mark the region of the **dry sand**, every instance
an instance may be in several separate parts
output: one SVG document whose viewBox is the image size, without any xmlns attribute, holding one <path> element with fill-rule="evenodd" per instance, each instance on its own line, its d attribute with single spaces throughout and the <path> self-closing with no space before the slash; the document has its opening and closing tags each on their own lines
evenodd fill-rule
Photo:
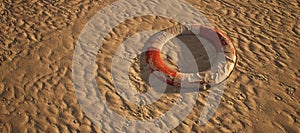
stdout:
<svg viewBox="0 0 300 133">
<path fill-rule="evenodd" d="M 210 121 L 204 126 L 197 125 L 197 121 L 208 93 L 207 91 L 200 91 L 196 106 L 187 118 L 176 128 L 171 132 L 300 132 L 300 48 L 297 44 L 300 40 L 300 2 L 295 0 L 283 1 L 243 0 L 245 1 L 221 0 L 203 1 L 187 0 L 202 12 L 209 21 L 216 27 L 226 32 L 235 45 L 239 59 L 234 71 L 227 81 L 227 86 L 218 109 Z M 91 0 L 58 0 L 54 1 L 48 0 L 34 0 L 26 2 L 21 0 L 5 0 L 0 3 L 0 45 L 0 132 L 77 132 L 102 132 L 84 113 L 77 101 L 72 80 L 72 59 L 75 43 L 83 27 L 92 16 L 105 6 L 109 5 L 113 1 Z M 176 89 L 167 91 L 156 104 L 144 107 L 137 107 L 121 99 L 112 86 L 105 83 L 110 82 L 109 73 L 104 69 L 99 68 L 96 77 L 98 85 L 106 84 L 105 87 L 99 88 L 109 104 L 111 109 L 126 117 L 133 119 L 149 119 L 157 117 L 162 114 L 170 108 L 178 96 Z M 109 35 L 104 43 L 100 53 L 97 57 L 97 64 L 110 67 L 109 61 L 104 61 L 105 57 L 112 56 L 115 47 L 127 36 L 144 30 L 163 29 L 177 24 L 164 18 L 149 16 L 130 19 L 120 26 Z M 140 86 L 141 82 L 138 76 L 142 68 L 138 68 L 139 59 L 132 67 L 131 71 L 134 76 L 130 76 L 132 85 Z M 150 89 L 146 85 L 137 88 L 142 92 Z"/>
</svg>

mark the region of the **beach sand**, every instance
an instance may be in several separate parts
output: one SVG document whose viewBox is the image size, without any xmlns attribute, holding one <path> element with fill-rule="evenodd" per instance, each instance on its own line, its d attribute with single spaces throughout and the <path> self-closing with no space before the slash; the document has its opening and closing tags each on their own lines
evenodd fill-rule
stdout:
<svg viewBox="0 0 300 133">
<path fill-rule="evenodd" d="M 199 96 L 193 110 L 183 122 L 171 131 L 174 132 L 283 132 L 300 132 L 300 46 L 296 43 L 300 42 L 300 2 L 295 0 L 283 1 L 243 0 L 245 1 L 221 0 L 203 1 L 187 0 L 190 4 L 197 8 L 211 23 L 215 27 L 225 32 L 231 39 L 237 51 L 238 61 L 233 72 L 226 82 L 226 87 L 221 102 L 212 118 L 203 127 L 197 123 L 209 91 L 199 91 Z M 6 0 L 0 3 L 0 82 L 0 132 L 103 132 L 83 111 L 77 100 L 72 79 L 72 60 L 76 42 L 83 28 L 90 18 L 113 1 L 91 0 L 74 0 L 38 1 Z M 149 15 L 130 19 L 123 23 L 109 34 L 102 46 L 96 60 L 97 68 L 96 80 L 102 95 L 105 97 L 110 109 L 127 118 L 145 120 L 158 117 L 169 109 L 179 96 L 178 88 L 169 86 L 167 90 L 155 104 L 141 107 L 132 104 L 120 97 L 111 84 L 111 76 L 109 71 L 104 68 L 109 68 L 111 64 L 111 58 L 123 39 L 140 31 L 153 29 L 160 30 L 173 26 L 177 23 L 168 19 Z M 143 83 L 140 73 L 145 66 L 139 65 L 142 61 L 137 59 L 130 69 L 130 77 L 134 91 L 144 92 L 152 88 Z M 188 37 L 180 38 L 190 43 L 194 42 Z M 207 60 L 207 55 L 203 54 L 203 61 Z M 204 64 L 200 69 L 207 69 Z M 201 53 L 206 53 L 202 49 Z"/>
</svg>

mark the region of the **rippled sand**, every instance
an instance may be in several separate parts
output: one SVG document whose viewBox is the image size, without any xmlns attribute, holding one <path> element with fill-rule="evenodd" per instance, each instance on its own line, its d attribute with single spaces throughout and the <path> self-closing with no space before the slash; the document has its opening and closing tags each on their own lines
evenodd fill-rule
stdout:
<svg viewBox="0 0 300 133">
<path fill-rule="evenodd" d="M 236 48 L 238 56 L 238 62 L 234 71 L 227 81 L 226 87 L 219 106 L 211 120 L 204 126 L 198 125 L 198 118 L 205 103 L 208 93 L 207 91 L 200 91 L 195 107 L 189 116 L 172 132 L 300 132 L 300 51 L 299 45 L 300 39 L 300 3 L 295 0 L 270 2 L 261 0 L 253 1 L 214 0 L 210 2 L 193 0 L 187 1 L 200 10 L 214 26 L 224 31 L 232 40 Z M 77 132 L 102 132 L 84 113 L 77 101 L 72 80 L 72 60 L 75 43 L 81 31 L 90 18 L 105 6 L 109 5 L 113 1 L 91 0 L 63 0 L 56 2 L 50 0 L 40 1 L 34 0 L 27 2 L 20 0 L 13 1 L 7 0 L 0 3 L 0 81 L 0 132 Z M 119 26 L 109 34 L 99 51 L 96 63 L 104 67 L 98 67 L 96 78 L 101 93 L 106 99 L 111 109 L 128 118 L 145 120 L 157 117 L 169 109 L 179 96 L 176 88 L 168 86 L 169 89 L 156 104 L 140 107 L 123 100 L 111 84 L 110 74 L 105 68 L 110 66 L 110 58 L 124 38 L 140 31 L 153 29 L 160 30 L 177 24 L 165 18 L 150 16 L 144 16 L 130 19 Z M 141 61 L 137 58 L 130 70 L 130 78 L 135 90 L 143 92 L 152 88 L 142 83 L 143 76 Z M 189 42 L 191 38 L 180 38 Z M 202 55 L 204 59 L 207 55 Z"/>
</svg>

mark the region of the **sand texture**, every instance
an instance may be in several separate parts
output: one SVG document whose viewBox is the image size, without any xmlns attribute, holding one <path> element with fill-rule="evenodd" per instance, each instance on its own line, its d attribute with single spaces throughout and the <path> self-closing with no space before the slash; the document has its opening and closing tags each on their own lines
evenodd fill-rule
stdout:
<svg viewBox="0 0 300 133">
<path fill-rule="evenodd" d="M 208 91 L 199 91 L 199 96 L 192 111 L 184 121 L 170 132 L 257 132 L 290 133 L 300 132 L 300 49 L 299 45 L 300 39 L 300 2 L 296 0 L 275 1 L 261 0 L 244 0 L 240 1 L 228 0 L 187 0 L 190 4 L 197 8 L 211 23 L 215 27 L 225 32 L 231 39 L 236 49 L 238 56 L 238 61 L 234 70 L 227 82 L 221 102 L 212 118 L 206 125 L 200 126 L 198 120 L 209 93 Z M 83 111 L 77 100 L 72 79 L 72 62 L 75 45 L 81 31 L 90 18 L 106 6 L 113 2 L 112 0 L 34 0 L 27 1 L 18 0 L 5 0 L 0 2 L 0 129 L 0 133 L 13 132 L 104 132 L 89 119 Z M 95 78 L 101 94 L 105 99 L 110 109 L 129 119 L 148 120 L 159 116 L 170 109 L 179 96 L 178 87 L 167 86 L 167 90 L 155 104 L 143 106 L 137 106 L 123 99 L 116 91 L 112 83 L 110 68 L 114 53 L 125 38 L 139 32 L 147 30 L 161 30 L 179 24 L 166 18 L 149 15 L 130 19 L 118 26 L 107 35 L 105 40 L 97 55 L 96 62 L 97 66 Z M 134 92 L 145 92 L 151 89 L 146 80 L 149 73 L 142 54 L 140 58 L 136 58 L 130 68 L 129 80 Z M 209 68 L 208 58 L 204 49 L 190 51 L 199 58 L 195 58 L 199 69 L 204 70 Z M 171 68 L 176 69 L 176 59 L 166 56 L 173 52 L 165 48 L 163 56 L 164 60 Z M 182 36 L 178 39 L 190 45 L 186 47 L 193 49 L 193 43 L 197 42 L 193 36 Z M 172 42 L 167 42 L 171 47 Z"/>
</svg>

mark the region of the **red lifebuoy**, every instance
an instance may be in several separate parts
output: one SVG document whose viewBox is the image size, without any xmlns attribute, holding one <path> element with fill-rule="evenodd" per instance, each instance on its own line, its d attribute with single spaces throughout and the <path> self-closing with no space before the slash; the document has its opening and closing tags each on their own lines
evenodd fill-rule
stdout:
<svg viewBox="0 0 300 133">
<path fill-rule="evenodd" d="M 146 62 L 151 70 L 152 71 L 160 71 L 165 76 L 157 75 L 156 76 L 170 85 L 177 86 L 188 87 L 192 87 L 195 85 L 204 87 L 209 84 L 218 84 L 226 79 L 230 75 L 234 68 L 237 59 L 235 49 L 231 41 L 228 36 L 221 31 L 217 29 L 206 26 L 198 25 L 191 25 L 187 26 L 175 26 L 164 30 L 157 33 L 148 41 L 146 53 Z M 163 46 L 166 42 L 180 34 L 185 34 L 188 33 L 192 33 L 197 34 L 211 42 L 214 46 L 217 52 L 216 54 L 222 54 L 225 58 L 226 62 L 222 64 L 218 59 L 212 64 L 217 66 L 213 72 L 212 69 L 206 71 L 195 73 L 184 73 L 178 72 L 166 66 L 161 57 L 161 50 Z M 182 81 L 185 81 L 186 84 L 184 86 Z"/>
</svg>

